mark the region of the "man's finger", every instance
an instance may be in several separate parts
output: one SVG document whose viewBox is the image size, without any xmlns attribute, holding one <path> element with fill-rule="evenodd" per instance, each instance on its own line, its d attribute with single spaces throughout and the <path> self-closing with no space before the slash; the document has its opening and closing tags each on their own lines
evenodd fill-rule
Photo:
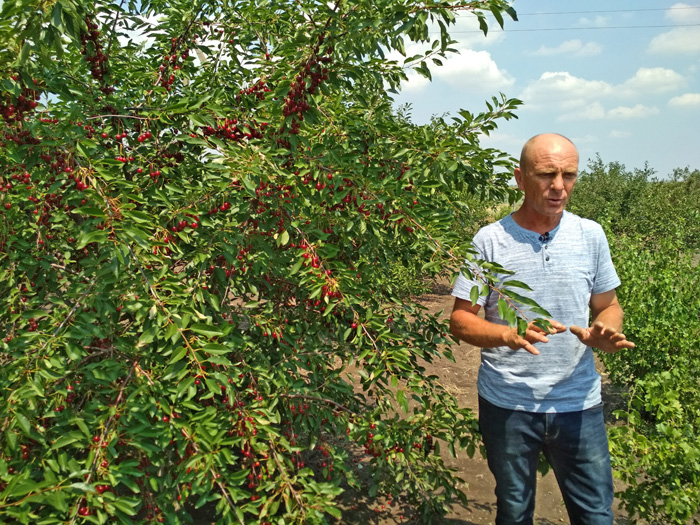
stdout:
<svg viewBox="0 0 700 525">
<path fill-rule="evenodd" d="M 528 329 L 536 331 L 541 332 L 552 334 L 560 333 L 566 331 L 566 326 L 557 321 L 550 319 L 546 319 L 550 324 L 549 328 L 545 330 L 533 322 L 529 323 Z"/>
<path fill-rule="evenodd" d="M 534 355 L 539 355 L 540 353 L 538 349 L 527 341 L 526 340 L 524 346 L 523 344 L 523 349 Z"/>
<path fill-rule="evenodd" d="M 565 331 L 566 331 L 567 327 L 561 323 L 557 321 L 553 320 L 549 320 L 551 325 L 554 330 L 554 331 L 550 333 L 561 333 Z"/>
<path fill-rule="evenodd" d="M 617 342 L 616 345 L 619 348 L 627 348 L 632 349 L 636 347 L 636 344 L 631 341 L 629 341 L 625 339 L 625 340 Z"/>
<path fill-rule="evenodd" d="M 597 336 L 599 335 L 605 337 L 606 332 L 608 331 L 602 322 L 596 321 L 598 322 L 593 323 L 593 324 L 590 329 L 592 335 Z"/>
<path fill-rule="evenodd" d="M 580 339 L 586 338 L 588 334 L 587 335 L 588 330 L 585 329 L 574 325 L 573 325 L 568 329 L 575 335 Z"/>
<path fill-rule="evenodd" d="M 546 336 L 544 332 L 528 329 L 525 333 L 525 339 L 529 342 L 541 342 L 545 343 L 549 341 L 548 337 Z"/>
</svg>

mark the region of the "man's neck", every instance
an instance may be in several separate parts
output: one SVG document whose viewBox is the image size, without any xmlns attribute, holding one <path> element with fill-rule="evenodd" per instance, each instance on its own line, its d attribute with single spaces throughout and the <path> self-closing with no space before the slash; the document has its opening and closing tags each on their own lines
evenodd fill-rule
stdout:
<svg viewBox="0 0 700 525">
<path fill-rule="evenodd" d="M 563 215 L 563 213 L 556 216 L 545 216 L 538 214 L 529 213 L 521 207 L 511 215 L 514 221 L 521 227 L 528 230 L 533 231 L 539 234 L 544 234 L 555 229 L 560 222 Z"/>
</svg>

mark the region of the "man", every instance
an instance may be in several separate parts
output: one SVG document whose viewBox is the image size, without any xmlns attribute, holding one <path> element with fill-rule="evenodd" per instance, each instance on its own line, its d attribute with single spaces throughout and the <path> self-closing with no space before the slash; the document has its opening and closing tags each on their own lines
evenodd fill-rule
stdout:
<svg viewBox="0 0 700 525">
<path fill-rule="evenodd" d="M 526 283 L 533 291 L 523 292 L 552 314 L 548 333 L 531 322 L 522 336 L 498 316 L 498 293 L 493 290 L 473 304 L 470 299 L 471 287 L 484 284 L 459 274 L 453 293 L 456 298 L 450 321 L 451 334 L 468 343 L 482 348 L 478 382 L 480 427 L 490 468 L 496 480 L 497 524 L 533 524 L 538 457 L 542 450 L 553 468 L 572 524 L 612 524 L 613 489 L 608 444 L 602 409 L 600 377 L 595 369 L 592 347 L 608 353 L 636 346 L 621 333 L 623 314 L 614 290 L 620 283 L 612 263 L 605 235 L 598 224 L 564 211 L 578 176 L 578 151 L 572 142 L 559 134 L 541 134 L 530 139 L 523 148 L 519 166 L 513 173 L 525 199 L 519 210 L 479 231 L 472 242 L 481 259 L 495 262 L 517 274 L 501 276 L 504 283 L 513 278 Z M 476 315 L 483 306 L 484 320 Z"/>
</svg>

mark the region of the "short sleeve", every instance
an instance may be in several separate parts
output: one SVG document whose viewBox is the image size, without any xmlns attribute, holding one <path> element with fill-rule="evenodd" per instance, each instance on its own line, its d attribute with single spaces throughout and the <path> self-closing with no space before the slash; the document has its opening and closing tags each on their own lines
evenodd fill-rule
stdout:
<svg viewBox="0 0 700 525">
<path fill-rule="evenodd" d="M 604 232 L 600 226 L 596 224 L 598 236 L 598 254 L 597 269 L 591 293 L 596 294 L 607 292 L 616 288 L 621 284 L 621 282 L 615 269 L 612 260 L 609 246 Z"/>
</svg>

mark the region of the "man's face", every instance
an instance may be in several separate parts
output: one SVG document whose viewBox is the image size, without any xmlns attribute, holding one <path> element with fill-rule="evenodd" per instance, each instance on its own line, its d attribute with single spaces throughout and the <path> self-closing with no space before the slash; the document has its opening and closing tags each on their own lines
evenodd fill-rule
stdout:
<svg viewBox="0 0 700 525">
<path fill-rule="evenodd" d="M 578 175 L 578 153 L 575 147 L 564 138 L 556 136 L 543 136 L 533 143 L 528 150 L 525 161 L 514 173 L 519 189 L 523 191 L 525 195 L 523 206 L 527 212 L 543 218 L 560 217 L 570 197 Z"/>
</svg>

